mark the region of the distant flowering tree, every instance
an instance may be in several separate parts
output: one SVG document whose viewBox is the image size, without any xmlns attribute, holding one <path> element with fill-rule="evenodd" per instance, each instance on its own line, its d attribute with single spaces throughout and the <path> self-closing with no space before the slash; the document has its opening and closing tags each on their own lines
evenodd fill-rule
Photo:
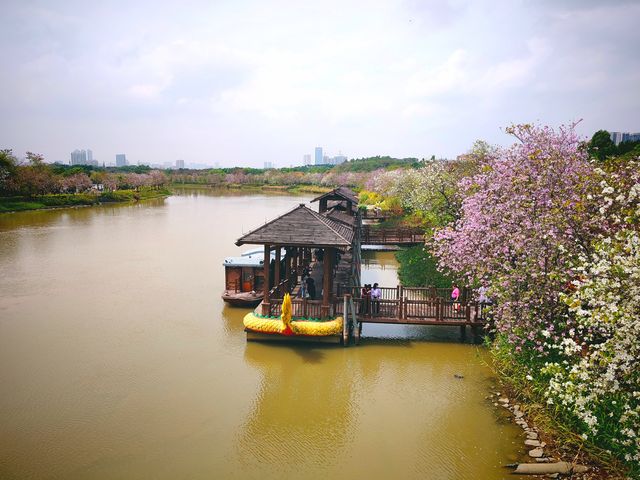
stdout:
<svg viewBox="0 0 640 480">
<path fill-rule="evenodd" d="M 60 182 L 61 189 L 66 192 L 75 193 L 83 192 L 91 188 L 93 184 L 89 176 L 84 173 L 77 173 L 61 179 Z"/>
<path fill-rule="evenodd" d="M 421 215 L 425 226 L 430 227 L 442 226 L 458 218 L 462 199 L 460 192 L 459 183 L 461 179 L 472 175 L 476 172 L 479 161 L 495 150 L 484 142 L 477 142 L 471 151 L 455 160 L 423 160 L 420 167 L 406 170 L 377 171 L 365 182 L 365 188 L 383 196 L 397 198 L 404 209 Z"/>
</svg>

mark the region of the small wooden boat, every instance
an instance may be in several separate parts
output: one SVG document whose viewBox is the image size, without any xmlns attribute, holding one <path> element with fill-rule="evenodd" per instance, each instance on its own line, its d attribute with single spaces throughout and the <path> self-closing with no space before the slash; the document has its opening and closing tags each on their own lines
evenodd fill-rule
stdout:
<svg viewBox="0 0 640 480">
<path fill-rule="evenodd" d="M 240 257 L 228 257 L 224 260 L 225 274 L 225 289 L 221 296 L 223 300 L 232 306 L 249 308 L 257 306 L 263 298 L 264 288 L 264 250 L 259 248 L 244 252 Z M 271 255 L 271 260 L 275 260 L 275 251 Z"/>
</svg>

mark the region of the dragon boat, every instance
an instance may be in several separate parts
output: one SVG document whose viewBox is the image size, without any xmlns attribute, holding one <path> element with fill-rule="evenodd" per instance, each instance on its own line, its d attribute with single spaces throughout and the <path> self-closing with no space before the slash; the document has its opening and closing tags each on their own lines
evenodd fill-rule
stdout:
<svg viewBox="0 0 640 480">
<path fill-rule="evenodd" d="M 297 341 L 338 343 L 342 341 L 344 326 L 343 316 L 325 320 L 315 319 L 293 319 L 291 298 L 289 294 L 285 294 L 282 305 L 282 314 L 278 317 L 263 316 L 255 311 L 247 314 L 244 318 L 243 323 L 249 340 Z"/>
</svg>

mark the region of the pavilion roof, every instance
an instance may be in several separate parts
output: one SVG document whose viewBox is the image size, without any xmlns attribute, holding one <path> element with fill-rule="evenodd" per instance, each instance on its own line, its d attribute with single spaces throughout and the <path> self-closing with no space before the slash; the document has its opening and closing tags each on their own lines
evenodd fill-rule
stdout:
<svg viewBox="0 0 640 480">
<path fill-rule="evenodd" d="M 247 233 L 236 241 L 236 245 L 251 244 L 314 247 L 351 247 L 354 235 L 354 229 L 342 223 L 322 215 L 308 208 L 303 203 L 288 212 Z"/>
<path fill-rule="evenodd" d="M 355 227 L 356 219 L 354 216 L 347 213 L 334 207 L 323 213 L 325 216 L 331 219 L 344 224 L 351 228 Z"/>
<path fill-rule="evenodd" d="M 317 197 L 310 202 L 318 201 L 324 198 L 331 200 L 341 199 L 349 201 L 356 205 L 358 204 L 358 199 L 355 193 L 351 189 L 341 186 L 333 190 Z"/>
</svg>

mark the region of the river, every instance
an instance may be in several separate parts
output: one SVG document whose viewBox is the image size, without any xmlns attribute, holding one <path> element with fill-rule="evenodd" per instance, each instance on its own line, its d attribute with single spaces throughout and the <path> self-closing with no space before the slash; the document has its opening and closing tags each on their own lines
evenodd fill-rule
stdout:
<svg viewBox="0 0 640 480">
<path fill-rule="evenodd" d="M 243 310 L 227 308 L 219 297 L 223 287 L 222 259 L 246 250 L 233 245 L 238 236 L 312 197 L 277 195 L 220 194 L 212 191 L 184 191 L 174 196 L 138 204 L 28 212 L 0 216 L 0 479 L 174 479 L 178 478 L 299 479 L 365 478 L 498 479 L 507 477 L 501 465 L 515 460 L 523 448 L 518 428 L 502 420 L 486 396 L 495 388 L 482 348 L 458 342 L 458 329 L 365 325 L 361 346 L 299 346 L 246 343 L 242 325 Z M 366 255 L 362 281 L 387 285 L 396 281 L 396 264 L 392 253 Z"/>
</svg>

